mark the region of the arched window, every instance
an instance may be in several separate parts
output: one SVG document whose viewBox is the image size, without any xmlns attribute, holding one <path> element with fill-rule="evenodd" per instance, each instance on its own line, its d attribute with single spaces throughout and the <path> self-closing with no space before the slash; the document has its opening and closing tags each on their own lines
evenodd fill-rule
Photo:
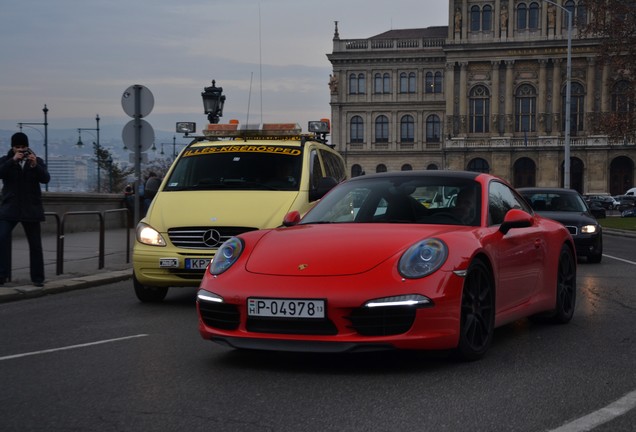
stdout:
<svg viewBox="0 0 636 432">
<path fill-rule="evenodd" d="M 482 31 L 491 31 L 492 29 L 492 18 L 493 14 L 491 5 L 486 5 L 483 7 L 482 14 Z"/>
<path fill-rule="evenodd" d="M 432 72 L 427 72 L 425 76 L 425 93 L 442 93 L 442 85 L 443 81 L 441 72 L 438 71 L 434 73 Z"/>
<path fill-rule="evenodd" d="M 408 91 L 408 75 L 406 72 L 402 72 L 401 74 L 400 72 L 400 93 L 407 93 Z"/>
<path fill-rule="evenodd" d="M 532 85 L 524 84 L 517 89 L 515 96 L 515 131 L 524 133 L 536 131 L 536 90 Z"/>
<path fill-rule="evenodd" d="M 366 85 L 365 75 L 363 73 L 359 73 L 361 74 L 358 74 L 358 89 L 357 93 L 360 94 L 364 94 L 366 93 L 365 89 Z"/>
<path fill-rule="evenodd" d="M 536 186 L 535 182 L 536 176 L 536 166 L 535 162 L 531 159 L 526 157 L 522 157 L 515 162 L 513 168 L 513 178 L 514 180 L 513 185 L 515 188 L 526 187 L 532 187 Z"/>
<path fill-rule="evenodd" d="M 375 142 L 381 143 L 388 142 L 389 132 L 389 124 L 388 119 L 385 115 L 381 115 L 376 118 L 375 123 Z"/>
<path fill-rule="evenodd" d="M 437 71 L 436 73 L 435 71 L 434 82 L 434 93 L 441 93 L 442 91 L 442 72 Z"/>
<path fill-rule="evenodd" d="M 470 31 L 476 32 L 480 30 L 481 13 L 480 10 L 479 6 L 475 5 L 471 7 L 470 12 Z"/>
<path fill-rule="evenodd" d="M 414 142 L 414 120 L 413 116 L 409 115 L 405 115 L 401 118 L 400 125 L 400 142 Z"/>
<path fill-rule="evenodd" d="M 377 72 L 374 77 L 374 93 L 381 94 L 390 93 L 390 75 L 387 73 L 382 74 Z"/>
<path fill-rule="evenodd" d="M 357 76 L 357 75 L 353 73 L 349 75 L 349 94 L 357 94 L 358 89 Z"/>
<path fill-rule="evenodd" d="M 476 172 L 487 173 L 489 172 L 489 165 L 487 161 L 485 159 L 481 158 L 475 158 L 470 161 L 467 166 L 467 170 L 470 171 Z"/>
<path fill-rule="evenodd" d="M 416 80 L 416 76 L 415 72 L 411 72 L 410 74 L 409 72 L 409 77 L 408 92 L 411 93 L 415 93 L 416 91 L 417 85 Z"/>
<path fill-rule="evenodd" d="M 519 3 L 517 7 L 517 29 L 519 30 L 523 30 L 527 28 L 527 20 L 528 14 L 527 5 L 524 3 Z"/>
<path fill-rule="evenodd" d="M 383 93 L 383 85 L 382 76 L 379 72 L 374 75 L 374 93 L 379 94 Z"/>
<path fill-rule="evenodd" d="M 438 166 L 435 164 L 430 164 L 425 168 L 428 170 L 438 170 Z"/>
<path fill-rule="evenodd" d="M 402 164 L 401 171 L 412 171 L 413 169 L 411 165 L 409 164 L 404 164 L 403 166 Z"/>
<path fill-rule="evenodd" d="M 624 80 L 619 80 L 621 81 L 616 82 L 612 88 L 611 99 L 611 111 L 615 113 L 627 113 L 632 111 L 631 104 L 632 106 L 631 93 L 631 87 L 628 81 Z"/>
<path fill-rule="evenodd" d="M 387 172 L 387 168 L 386 165 L 382 164 L 380 164 L 376 166 L 376 173 L 378 173 Z"/>
<path fill-rule="evenodd" d="M 425 93 L 434 93 L 435 88 L 434 85 L 433 73 L 428 71 L 425 75 Z"/>
<path fill-rule="evenodd" d="M 540 8 L 538 3 L 534 2 L 530 4 L 528 14 L 528 28 L 531 29 L 537 29 L 539 28 Z"/>
<path fill-rule="evenodd" d="M 383 76 L 383 93 L 390 93 L 391 91 L 390 73 L 384 73 Z"/>
<path fill-rule="evenodd" d="M 415 93 L 416 89 L 416 76 L 415 72 L 411 72 L 407 74 L 405 71 L 400 74 L 400 93 Z"/>
<path fill-rule="evenodd" d="M 469 96 L 469 133 L 489 133 L 490 109 L 490 97 L 489 90 L 482 84 L 471 89 Z"/>
<path fill-rule="evenodd" d="M 364 173 L 361 166 L 358 164 L 353 164 L 351 168 L 351 177 L 356 177 L 364 174 Z"/>
<path fill-rule="evenodd" d="M 578 5 L 577 6 L 575 23 L 574 21 L 573 25 L 582 26 L 583 26 L 587 24 L 587 9 L 585 5 L 585 1 L 579 1 Z"/>
<path fill-rule="evenodd" d="M 436 143 L 440 142 L 441 128 L 441 124 L 439 116 L 435 114 L 432 114 L 427 117 L 426 122 L 426 142 L 431 143 Z"/>
<path fill-rule="evenodd" d="M 356 74 L 352 72 L 349 76 L 349 94 L 365 94 L 365 75 L 362 73 Z"/>
<path fill-rule="evenodd" d="M 584 103 L 585 99 L 585 92 L 583 86 L 577 82 L 572 82 L 571 87 L 570 122 L 570 134 L 574 135 L 584 130 L 584 121 L 585 107 Z M 562 93 L 563 121 L 562 130 L 565 131 L 565 127 L 566 97 L 567 87 L 564 86 Z"/>
<path fill-rule="evenodd" d="M 351 117 L 350 128 L 350 143 L 364 143 L 364 122 L 361 116 L 357 116 Z"/>
</svg>

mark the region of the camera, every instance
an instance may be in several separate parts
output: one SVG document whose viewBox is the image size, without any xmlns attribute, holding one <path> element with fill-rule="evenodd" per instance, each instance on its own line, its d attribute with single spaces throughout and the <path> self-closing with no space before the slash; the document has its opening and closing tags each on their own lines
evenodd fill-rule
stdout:
<svg viewBox="0 0 636 432">
<path fill-rule="evenodd" d="M 21 152 L 23 155 L 23 157 L 27 157 L 32 154 L 32 151 L 31 150 L 27 148 L 27 149 L 21 151 Z"/>
</svg>

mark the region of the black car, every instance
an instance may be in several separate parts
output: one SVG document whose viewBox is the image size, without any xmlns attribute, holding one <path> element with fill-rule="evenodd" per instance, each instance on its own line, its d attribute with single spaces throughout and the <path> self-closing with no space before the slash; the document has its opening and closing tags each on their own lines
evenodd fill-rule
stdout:
<svg viewBox="0 0 636 432">
<path fill-rule="evenodd" d="M 524 197 L 536 212 L 544 216 L 562 223 L 570 232 L 574 240 L 578 256 L 586 256 L 589 263 L 599 263 L 602 258 L 603 247 L 602 238 L 602 228 L 591 212 L 583 197 L 576 190 L 560 188 L 519 188 L 518 190 Z"/>
</svg>

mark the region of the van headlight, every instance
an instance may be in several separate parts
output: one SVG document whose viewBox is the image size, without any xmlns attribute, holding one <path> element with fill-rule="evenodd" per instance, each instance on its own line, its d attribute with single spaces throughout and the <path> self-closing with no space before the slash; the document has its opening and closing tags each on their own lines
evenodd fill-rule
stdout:
<svg viewBox="0 0 636 432">
<path fill-rule="evenodd" d="M 146 245 L 157 246 L 166 246 L 166 242 L 160 233 L 156 230 L 150 226 L 144 223 L 139 223 L 136 229 L 136 238 L 138 242 Z"/>
</svg>

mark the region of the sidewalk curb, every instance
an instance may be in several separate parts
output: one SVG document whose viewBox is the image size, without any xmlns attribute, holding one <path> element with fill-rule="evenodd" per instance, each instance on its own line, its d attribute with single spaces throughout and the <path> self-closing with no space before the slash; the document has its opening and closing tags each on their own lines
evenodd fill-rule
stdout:
<svg viewBox="0 0 636 432">
<path fill-rule="evenodd" d="M 46 282 L 44 287 L 37 287 L 30 285 L 16 286 L 14 287 L 0 286 L 0 303 L 31 298 L 35 298 L 50 294 L 54 294 L 68 291 L 88 288 L 125 280 L 132 278 L 132 269 L 126 269 L 124 270 L 100 273 L 59 280 L 55 280 L 50 282 Z"/>
</svg>

